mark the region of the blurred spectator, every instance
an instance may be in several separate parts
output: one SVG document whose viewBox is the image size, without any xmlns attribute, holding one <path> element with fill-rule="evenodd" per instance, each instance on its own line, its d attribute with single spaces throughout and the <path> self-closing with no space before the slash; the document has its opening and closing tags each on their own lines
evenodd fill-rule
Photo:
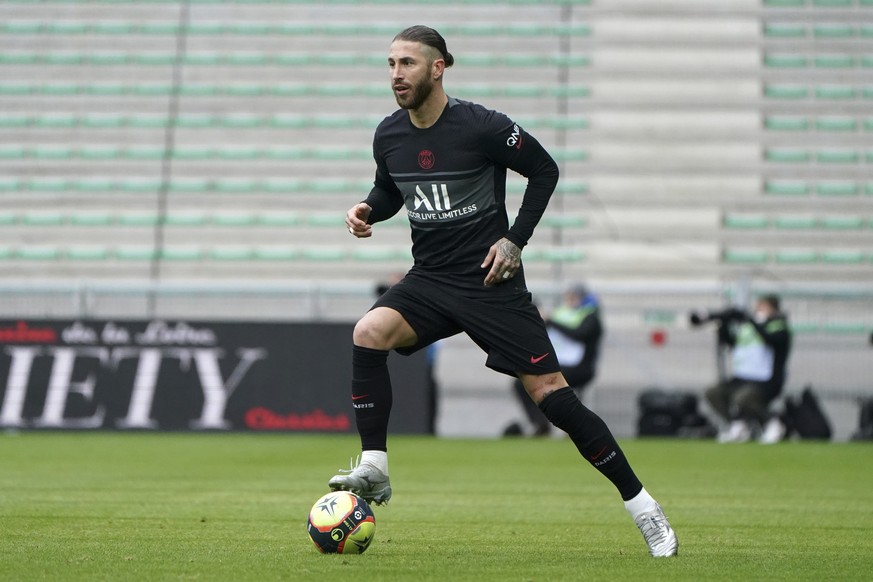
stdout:
<svg viewBox="0 0 873 582">
<path fill-rule="evenodd" d="M 601 338 L 604 331 L 600 315 L 599 299 L 583 285 L 577 285 L 567 290 L 560 305 L 545 319 L 548 333 L 565 378 L 581 399 L 583 390 L 595 376 Z M 513 382 L 513 388 L 533 428 L 533 435 L 538 436 L 545 436 L 549 434 L 551 425 L 535 403 L 529 397 L 520 380 Z M 524 429 L 520 423 L 512 423 L 504 431 L 504 436 L 516 436 L 524 434 Z"/>
<path fill-rule="evenodd" d="M 750 315 L 740 309 L 730 309 L 719 313 L 692 314 L 692 324 L 700 325 L 713 320 L 719 324 L 719 342 L 730 346 L 731 364 L 731 375 L 705 392 L 706 399 L 724 423 L 718 438 L 720 442 L 745 442 L 757 435 L 760 442 L 768 444 L 778 442 L 784 437 L 786 430 L 780 419 L 769 412 L 770 403 L 781 393 L 786 377 L 786 366 L 791 347 L 791 333 L 786 315 L 780 311 L 780 298 L 775 295 L 763 295 L 757 299 L 754 313 Z"/>
</svg>

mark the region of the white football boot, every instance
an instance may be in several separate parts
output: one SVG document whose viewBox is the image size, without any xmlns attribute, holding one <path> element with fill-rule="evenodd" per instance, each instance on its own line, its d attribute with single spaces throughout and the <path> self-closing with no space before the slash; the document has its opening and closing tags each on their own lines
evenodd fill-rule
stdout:
<svg viewBox="0 0 873 582">
<path fill-rule="evenodd" d="M 654 510 L 640 514 L 634 521 L 640 530 L 646 542 L 653 557 L 668 557 L 678 555 L 678 539 L 661 508 L 658 504 Z"/>
<path fill-rule="evenodd" d="M 354 493 L 369 503 L 374 503 L 378 505 L 386 504 L 390 499 L 392 492 L 389 477 L 378 468 L 366 462 L 361 462 L 359 457 L 357 461 L 353 459 L 348 470 L 340 469 L 338 474 L 329 479 L 328 485 L 332 491 L 342 490 Z"/>
</svg>

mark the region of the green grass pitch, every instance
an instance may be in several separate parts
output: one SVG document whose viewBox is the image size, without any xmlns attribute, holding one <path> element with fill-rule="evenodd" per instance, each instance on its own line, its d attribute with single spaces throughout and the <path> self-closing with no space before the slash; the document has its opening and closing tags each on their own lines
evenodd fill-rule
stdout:
<svg viewBox="0 0 873 582">
<path fill-rule="evenodd" d="M 390 440 L 393 499 L 388 506 L 374 507 L 378 526 L 374 543 L 364 555 L 320 555 L 304 530 L 309 507 L 326 491 L 326 481 L 358 449 L 356 437 L 262 434 L 156 434 L 26 432 L 0 435 L 0 579 L 14 581 L 43 580 L 189 580 L 222 581 L 320 580 L 417 581 L 427 580 L 524 581 L 585 580 L 873 580 L 873 448 L 868 444 L 788 443 L 774 446 L 720 445 L 708 441 L 632 440 L 621 443 L 645 485 L 661 502 L 680 538 L 680 555 L 673 559 L 653 560 L 611 485 L 579 457 L 569 440 L 463 440 L 397 436 Z"/>
</svg>

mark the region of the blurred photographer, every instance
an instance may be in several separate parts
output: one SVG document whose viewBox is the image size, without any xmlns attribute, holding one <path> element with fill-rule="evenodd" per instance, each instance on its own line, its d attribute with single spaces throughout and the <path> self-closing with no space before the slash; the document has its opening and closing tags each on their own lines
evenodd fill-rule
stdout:
<svg viewBox="0 0 873 582">
<path fill-rule="evenodd" d="M 768 444 L 780 441 L 785 436 L 785 428 L 779 418 L 769 413 L 769 405 L 781 393 L 786 377 L 786 366 L 791 346 L 791 334 L 786 315 L 780 311 L 780 298 L 775 295 L 764 295 L 758 298 L 753 315 L 735 308 L 715 313 L 691 313 L 691 324 L 697 326 L 712 322 L 717 322 L 719 343 L 730 347 L 731 374 L 705 392 L 706 399 L 726 425 L 719 435 L 719 442 L 745 442 L 757 435 L 760 442 Z"/>
</svg>

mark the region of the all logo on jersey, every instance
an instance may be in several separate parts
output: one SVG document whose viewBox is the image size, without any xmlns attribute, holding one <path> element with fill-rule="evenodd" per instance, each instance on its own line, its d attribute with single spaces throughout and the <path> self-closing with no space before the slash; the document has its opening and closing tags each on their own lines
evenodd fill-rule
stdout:
<svg viewBox="0 0 873 582">
<path fill-rule="evenodd" d="M 523 139 L 522 132 L 518 124 L 514 124 L 511 133 L 506 142 L 507 146 L 511 147 L 515 147 L 517 149 L 521 149 Z"/>
<path fill-rule="evenodd" d="M 427 170 L 433 168 L 435 161 L 435 157 L 433 153 L 429 150 L 422 150 L 418 155 L 418 160 L 419 166 L 423 169 Z"/>
<path fill-rule="evenodd" d="M 432 198 L 429 198 L 418 184 L 415 190 L 415 203 L 414 210 L 418 210 L 423 206 L 428 212 L 448 210 L 452 208 L 446 184 L 431 184 L 432 193 Z"/>
</svg>

